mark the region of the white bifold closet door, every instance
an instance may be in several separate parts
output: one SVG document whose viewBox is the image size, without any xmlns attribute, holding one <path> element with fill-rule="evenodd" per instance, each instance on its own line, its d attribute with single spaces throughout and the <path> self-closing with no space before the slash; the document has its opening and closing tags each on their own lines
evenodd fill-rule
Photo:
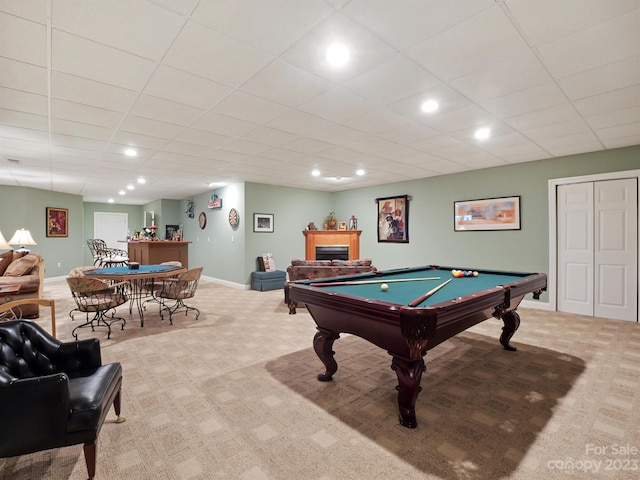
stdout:
<svg viewBox="0 0 640 480">
<path fill-rule="evenodd" d="M 557 186 L 558 227 L 558 311 L 615 319 L 638 321 L 638 187 L 636 178 L 616 180 L 579 183 Z"/>
</svg>

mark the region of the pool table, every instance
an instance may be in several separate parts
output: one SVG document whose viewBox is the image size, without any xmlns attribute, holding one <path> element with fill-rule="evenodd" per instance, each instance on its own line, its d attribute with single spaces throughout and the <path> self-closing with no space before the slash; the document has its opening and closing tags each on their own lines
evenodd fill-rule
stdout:
<svg viewBox="0 0 640 480">
<path fill-rule="evenodd" d="M 430 265 L 421 267 L 406 268 L 329 278 L 291 282 L 287 284 L 289 299 L 305 304 L 318 329 L 313 341 L 314 350 L 326 368 L 325 372 L 318 375 L 319 381 L 330 381 L 338 369 L 332 349 L 341 332 L 359 336 L 388 351 L 392 358 L 391 366 L 398 378 L 398 402 L 400 423 L 407 428 L 416 428 L 415 403 L 419 393 L 422 373 L 425 369 L 424 356 L 428 350 L 474 325 L 492 317 L 503 320 L 504 325 L 500 339 L 503 348 L 510 351 L 516 350 L 509 342 L 521 322 L 516 310 L 525 295 L 532 293 L 534 299 L 538 299 L 547 286 L 546 274 L 483 270 L 477 270 L 478 276 L 454 278 L 451 270 L 469 270 L 473 269 Z M 438 288 L 427 299 L 424 295 Z M 381 287 L 383 282 L 388 287 L 385 292 Z"/>
</svg>

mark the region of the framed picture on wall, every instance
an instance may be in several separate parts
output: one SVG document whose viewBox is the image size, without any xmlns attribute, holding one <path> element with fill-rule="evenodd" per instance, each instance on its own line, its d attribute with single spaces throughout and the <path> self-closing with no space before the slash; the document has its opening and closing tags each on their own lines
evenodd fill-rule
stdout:
<svg viewBox="0 0 640 480">
<path fill-rule="evenodd" d="M 514 196 L 512 197 L 507 197 L 460 201 L 454 201 L 454 231 L 484 231 L 507 230 L 521 230 L 520 211 L 520 196 Z"/>
<path fill-rule="evenodd" d="M 408 223 L 409 217 L 408 213 L 409 199 L 408 194 L 403 196 L 380 198 L 376 199 L 377 207 L 378 242 L 409 243 L 409 227 Z"/>
<path fill-rule="evenodd" d="M 255 213 L 253 215 L 254 219 L 253 232 L 274 233 L 274 214 Z"/>
<path fill-rule="evenodd" d="M 46 237 L 68 237 L 68 209 L 62 208 L 46 207 Z"/>
</svg>

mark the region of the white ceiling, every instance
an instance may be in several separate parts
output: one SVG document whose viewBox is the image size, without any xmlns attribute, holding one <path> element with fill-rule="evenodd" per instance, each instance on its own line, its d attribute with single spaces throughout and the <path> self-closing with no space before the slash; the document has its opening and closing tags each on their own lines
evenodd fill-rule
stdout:
<svg viewBox="0 0 640 480">
<path fill-rule="evenodd" d="M 85 201 L 142 204 L 161 198 L 180 199 L 211 190 L 208 183 L 247 181 L 330 192 L 640 144 L 640 0 L 0 0 L 0 183 L 82 195 Z M 337 40 L 350 46 L 352 61 L 341 69 L 331 69 L 323 58 L 326 47 Z M 435 114 L 421 113 L 420 104 L 427 98 L 437 98 L 441 106 Z M 491 127 L 492 138 L 480 142 L 472 136 L 476 127 Z M 139 150 L 137 158 L 126 157 L 122 151 L 131 145 Z M 123 197 L 117 193 L 129 184 L 136 186 Z M 322 171 L 321 177 L 310 176 L 314 166 Z M 366 176 L 355 176 L 357 168 L 366 169 Z M 148 181 L 142 186 L 135 182 L 140 176 Z"/>
</svg>

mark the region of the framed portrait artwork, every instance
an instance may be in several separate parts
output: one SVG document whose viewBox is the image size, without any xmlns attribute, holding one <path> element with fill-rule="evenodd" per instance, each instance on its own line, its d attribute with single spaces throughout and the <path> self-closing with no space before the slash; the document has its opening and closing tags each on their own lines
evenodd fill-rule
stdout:
<svg viewBox="0 0 640 480">
<path fill-rule="evenodd" d="M 254 219 L 253 232 L 274 233 L 274 214 L 255 213 L 253 215 Z"/>
<path fill-rule="evenodd" d="M 507 230 L 521 230 L 520 211 L 520 196 L 514 196 L 512 197 L 505 197 L 473 200 L 459 201 L 454 202 L 454 231 L 484 231 Z"/>
<path fill-rule="evenodd" d="M 376 199 L 377 207 L 378 242 L 409 243 L 409 227 L 408 223 L 409 217 L 409 199 L 408 195 L 401 196 L 381 198 Z"/>
<path fill-rule="evenodd" d="M 46 207 L 46 237 L 68 237 L 68 209 L 62 208 Z"/>
</svg>

